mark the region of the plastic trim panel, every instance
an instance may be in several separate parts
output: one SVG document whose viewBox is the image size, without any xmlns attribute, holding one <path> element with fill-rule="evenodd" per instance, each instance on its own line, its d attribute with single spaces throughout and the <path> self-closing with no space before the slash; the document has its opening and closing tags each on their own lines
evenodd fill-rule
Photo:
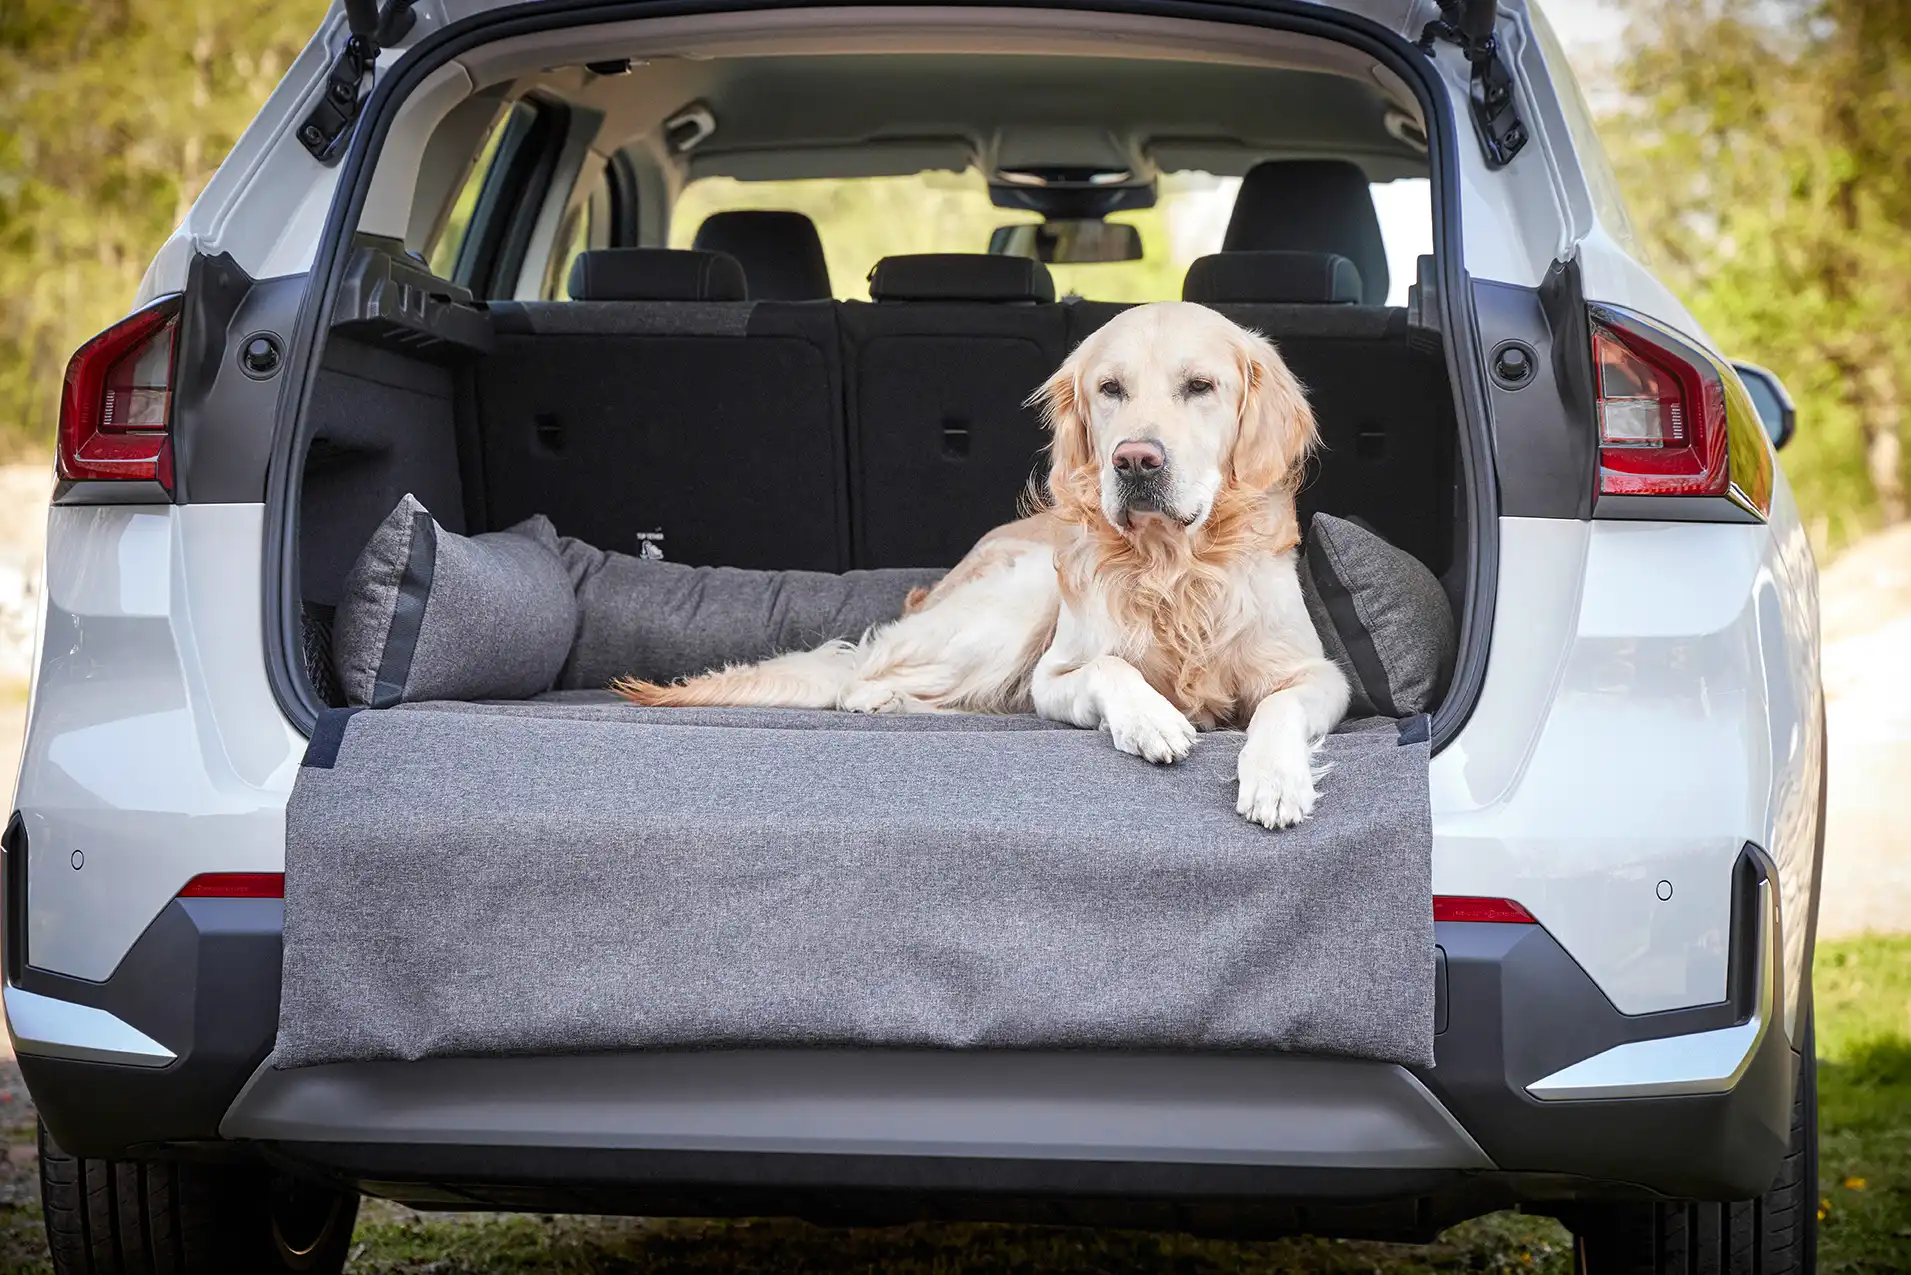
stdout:
<svg viewBox="0 0 1911 1275">
<path fill-rule="evenodd" d="M 1231 1164 L 1358 1169 L 1492 1169 L 1489 1158 L 1417 1079 L 1391 1064 L 1289 1057 L 1189 1057 L 1079 1053 L 751 1050 L 529 1058 L 449 1059 L 259 1070 L 221 1123 L 222 1136 L 300 1142 L 440 1144 L 701 1151 Z"/>
<path fill-rule="evenodd" d="M 16 1052 L 50 1057 L 147 1067 L 165 1067 L 176 1059 L 174 1052 L 107 1011 L 46 996 L 7 985 L 3 995 L 6 1018 Z"/>
<path fill-rule="evenodd" d="M 1756 1007 L 1747 1021 L 1724 1029 L 1624 1043 L 1532 1082 L 1526 1088 L 1535 1098 L 1548 1101 L 1712 1094 L 1729 1092 L 1744 1077 L 1776 1015 L 1783 964 L 1776 892 L 1769 877 L 1758 884 L 1758 914 L 1762 930 Z"/>
</svg>

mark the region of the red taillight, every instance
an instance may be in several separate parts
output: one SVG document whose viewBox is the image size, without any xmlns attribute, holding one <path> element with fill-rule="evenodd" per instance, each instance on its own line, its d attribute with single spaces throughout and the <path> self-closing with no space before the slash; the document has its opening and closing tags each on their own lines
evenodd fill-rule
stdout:
<svg viewBox="0 0 1911 1275">
<path fill-rule="evenodd" d="M 1620 326 L 1595 319 L 1592 327 L 1598 391 L 1602 494 L 1725 496 L 1729 482 L 1727 417 L 1723 382 L 1715 370 L 1681 354 L 1634 325 Z"/>
<path fill-rule="evenodd" d="M 284 898 L 284 878 L 282 873 L 208 873 L 195 876 L 178 892 L 180 898 L 249 898 L 280 899 Z"/>
<path fill-rule="evenodd" d="M 1616 307 L 1595 304 L 1590 314 L 1597 397 L 1601 497 L 1721 497 L 1761 518 L 1769 513 L 1774 463 L 1769 440 L 1748 392 L 1733 367 L 1655 322 Z M 1667 509 L 1668 516 L 1707 517 L 1701 508 Z"/>
<path fill-rule="evenodd" d="M 1433 900 L 1434 921 L 1535 924 L 1535 918 L 1521 905 L 1511 900 L 1496 898 L 1464 896 L 1435 896 Z"/>
<path fill-rule="evenodd" d="M 73 354 L 66 371 L 59 424 L 57 466 L 60 477 L 73 480 L 154 480 L 170 491 L 174 485 L 170 431 L 174 352 L 180 302 L 176 296 L 153 303 L 91 339 Z"/>
</svg>

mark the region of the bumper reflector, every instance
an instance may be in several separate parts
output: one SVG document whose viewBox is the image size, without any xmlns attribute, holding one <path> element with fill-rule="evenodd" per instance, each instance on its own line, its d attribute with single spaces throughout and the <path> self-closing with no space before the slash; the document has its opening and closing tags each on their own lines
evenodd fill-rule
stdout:
<svg viewBox="0 0 1911 1275">
<path fill-rule="evenodd" d="M 1536 924 L 1535 918 L 1519 903 L 1506 899 L 1464 896 L 1434 896 L 1433 901 L 1434 921 L 1495 923 Z"/>
<path fill-rule="evenodd" d="M 282 873 L 208 873 L 195 876 L 179 892 L 178 898 L 255 898 L 282 899 L 284 895 L 284 877 Z"/>
</svg>

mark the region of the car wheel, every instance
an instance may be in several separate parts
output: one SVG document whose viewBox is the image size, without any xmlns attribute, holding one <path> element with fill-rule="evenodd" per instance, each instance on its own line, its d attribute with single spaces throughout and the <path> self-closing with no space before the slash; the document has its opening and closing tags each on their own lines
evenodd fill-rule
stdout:
<svg viewBox="0 0 1911 1275">
<path fill-rule="evenodd" d="M 59 1275 L 193 1275 L 234 1272 L 295 1272 L 299 1275 L 338 1275 L 345 1263 L 358 1210 L 357 1194 L 258 1168 L 165 1161 L 112 1161 L 76 1158 L 62 1151 L 42 1124 L 39 1131 L 39 1158 L 45 1223 L 54 1269 Z"/>
<path fill-rule="evenodd" d="M 1567 1221 L 1575 1234 L 1576 1275 L 1684 1275 L 1689 1271 L 1715 1272 L 1719 1275 L 1812 1275 L 1816 1267 L 1817 1229 L 1818 1142 L 1815 1037 L 1811 1012 L 1807 1007 L 1792 1118 L 1790 1147 L 1771 1190 L 1758 1199 L 1731 1203 L 1629 1204 L 1577 1209 Z"/>
</svg>

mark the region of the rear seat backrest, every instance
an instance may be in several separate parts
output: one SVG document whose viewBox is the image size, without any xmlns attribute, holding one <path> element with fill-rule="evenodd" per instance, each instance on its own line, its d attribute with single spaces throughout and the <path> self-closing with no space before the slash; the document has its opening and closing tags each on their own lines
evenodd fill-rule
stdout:
<svg viewBox="0 0 1911 1275">
<path fill-rule="evenodd" d="M 872 303 L 845 302 L 840 309 L 847 389 L 852 504 L 856 531 L 856 566 L 951 566 L 990 528 L 1014 518 L 1028 478 L 1039 469 L 1045 438 L 1039 415 L 1024 403 L 1059 364 L 1067 349 L 1067 307 L 1053 304 L 1054 288 L 1045 266 L 1030 259 L 987 255 L 939 254 L 886 258 L 871 274 Z"/>
<path fill-rule="evenodd" d="M 831 302 L 745 303 L 741 267 L 721 254 L 623 248 L 582 254 L 573 269 L 573 292 L 594 300 L 493 304 L 495 348 L 478 366 L 474 385 L 485 524 L 497 529 L 541 512 L 562 532 L 611 551 L 638 552 L 643 534 L 661 530 L 665 557 L 690 564 L 837 571 L 850 567 L 840 348 Z"/>
</svg>

